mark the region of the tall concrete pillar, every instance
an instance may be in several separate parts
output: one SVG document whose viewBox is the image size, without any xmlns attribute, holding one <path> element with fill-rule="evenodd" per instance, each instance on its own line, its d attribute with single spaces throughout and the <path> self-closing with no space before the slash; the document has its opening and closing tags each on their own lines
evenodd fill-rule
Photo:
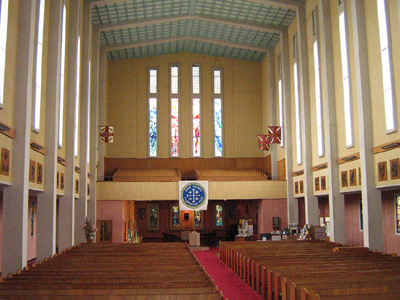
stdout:
<svg viewBox="0 0 400 300">
<path fill-rule="evenodd" d="M 38 195 L 37 208 L 37 245 L 39 245 L 36 250 L 37 255 L 36 260 L 40 261 L 55 254 L 56 250 L 56 204 L 57 200 L 56 187 L 57 165 L 59 113 L 60 75 L 61 39 L 62 15 L 62 0 L 53 0 L 50 6 L 50 21 L 49 25 L 51 29 L 49 33 L 49 42 L 47 67 L 46 128 L 46 149 L 44 179 L 44 191 Z"/>
<path fill-rule="evenodd" d="M 277 120 L 276 113 L 277 102 L 276 95 L 276 88 L 275 65 L 275 59 L 273 50 L 270 50 L 267 55 L 268 55 L 269 88 L 270 96 L 270 104 L 269 108 L 270 114 L 270 126 L 278 126 Z M 275 144 L 271 144 L 271 175 L 273 180 L 276 180 L 278 175 L 277 168 L 277 147 L 280 145 Z"/>
<path fill-rule="evenodd" d="M 283 96 L 284 124 L 284 134 L 283 134 L 286 159 L 286 168 L 287 190 L 288 223 L 298 223 L 298 202 L 296 198 L 294 198 L 293 183 L 293 178 L 292 174 L 293 170 L 293 152 L 292 133 L 291 110 L 291 102 L 290 79 L 290 71 L 289 48 L 289 42 L 288 31 L 286 30 L 282 31 L 281 38 L 282 52 L 281 50 L 282 64 L 282 74 Z"/>
<path fill-rule="evenodd" d="M 78 18 L 79 16 L 79 0 L 70 1 L 69 10 L 68 26 L 67 45 L 67 79 L 66 98 L 65 143 L 65 158 L 66 162 L 65 171 L 65 186 L 64 195 L 60 197 L 59 206 L 59 222 L 60 226 L 59 235 L 59 250 L 61 251 L 74 245 L 75 239 L 75 156 L 74 151 L 75 145 L 78 141 L 75 140 L 75 124 L 78 120 L 75 119 L 76 99 L 76 77 L 78 76 L 76 68 L 77 58 L 77 36 L 79 28 Z"/>
<path fill-rule="evenodd" d="M 372 123 L 372 109 L 370 95 L 370 85 L 367 44 L 367 37 L 365 23 L 365 18 L 364 1 L 360 0 L 351 0 L 351 8 L 354 49 L 356 90 L 354 94 L 357 98 L 358 108 L 359 132 L 360 156 L 362 187 L 363 213 L 363 220 L 364 228 L 363 232 L 364 246 L 383 252 L 383 227 L 382 204 L 381 192 L 375 188 L 374 156 L 372 151 L 373 147 Z"/>
<path fill-rule="evenodd" d="M 308 225 L 319 225 L 319 216 L 318 201 L 313 192 L 312 154 L 311 123 L 311 119 L 309 85 L 308 58 L 307 37 L 307 31 L 305 5 L 304 5 L 297 8 L 297 30 L 298 56 L 298 69 L 300 106 L 302 141 L 302 152 L 304 172 L 304 187 L 305 209 L 305 220 Z"/>
<path fill-rule="evenodd" d="M 33 84 L 34 56 L 35 42 L 36 0 L 20 0 L 19 4 L 18 25 L 17 70 L 15 81 L 14 118 L 14 125 L 16 132 L 15 138 L 13 141 L 13 150 L 11 154 L 12 164 L 12 185 L 4 189 L 3 194 L 3 242 L 2 265 L 2 273 L 4 277 L 9 273 L 15 273 L 18 269 L 22 269 L 27 263 L 28 208 L 29 186 L 29 174 L 30 144 Z"/>
<path fill-rule="evenodd" d="M 322 88 L 323 105 L 326 121 L 325 131 L 326 139 L 325 149 L 328 166 L 328 176 L 327 180 L 329 189 L 329 206 L 330 228 L 330 237 L 331 241 L 342 243 L 346 242 L 345 226 L 344 195 L 340 193 L 339 166 L 337 162 L 339 157 L 338 151 L 337 138 L 336 106 L 335 99 L 335 88 L 332 39 L 331 24 L 330 3 L 324 0 L 320 0 L 318 6 L 320 30 L 320 39 L 321 77 L 322 81 L 326 83 Z"/>
</svg>

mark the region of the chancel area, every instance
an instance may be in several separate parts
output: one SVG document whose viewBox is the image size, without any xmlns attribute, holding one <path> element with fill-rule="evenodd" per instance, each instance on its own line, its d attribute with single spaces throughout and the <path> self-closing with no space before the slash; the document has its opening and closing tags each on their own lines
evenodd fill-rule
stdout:
<svg viewBox="0 0 400 300">
<path fill-rule="evenodd" d="M 207 252 L 233 272 L 254 292 L 265 299 L 400 299 L 399 292 L 392 284 L 399 277 L 398 258 L 400 251 L 400 137 L 399 131 L 400 65 L 400 0 L 395 0 L 67 0 L 0 0 L 0 272 L 5 281 L 0 283 L 0 299 L 54 299 L 58 289 L 58 299 L 138 299 L 165 299 L 236 299 L 221 293 L 200 266 Z M 301 270 L 305 277 L 298 276 L 297 267 L 313 259 L 326 269 L 324 275 L 308 267 Z M 118 284 L 112 285 L 101 270 L 111 271 L 124 267 L 129 278 L 112 275 Z M 189 280 L 169 282 L 162 273 L 177 272 Z M 150 264 L 142 276 L 137 271 L 141 255 Z M 158 271 L 156 256 L 171 258 Z M 353 281 L 356 289 L 339 282 L 340 278 Z M 99 266 L 94 263 L 102 257 L 110 260 Z M 176 266 L 180 256 L 188 267 Z M 26 291 L 15 292 L 24 283 Z M 332 289 L 342 290 L 335 296 Z"/>
</svg>

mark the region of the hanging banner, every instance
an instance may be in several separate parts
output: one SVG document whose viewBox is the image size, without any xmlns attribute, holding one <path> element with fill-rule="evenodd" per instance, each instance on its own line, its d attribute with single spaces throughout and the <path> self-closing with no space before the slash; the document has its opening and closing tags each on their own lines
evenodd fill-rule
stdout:
<svg viewBox="0 0 400 300">
<path fill-rule="evenodd" d="M 179 181 L 179 210 L 207 210 L 208 200 L 208 181 Z"/>
</svg>

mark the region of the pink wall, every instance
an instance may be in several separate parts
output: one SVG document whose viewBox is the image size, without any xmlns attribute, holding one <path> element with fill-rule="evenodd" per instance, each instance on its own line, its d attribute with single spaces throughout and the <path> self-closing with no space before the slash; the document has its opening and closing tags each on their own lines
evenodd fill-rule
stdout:
<svg viewBox="0 0 400 300">
<path fill-rule="evenodd" d="M 287 199 L 264 199 L 266 200 L 261 200 L 259 208 L 259 233 L 268 233 L 273 231 L 272 220 L 273 217 L 280 217 L 280 230 L 282 231 L 283 229 L 288 227 L 287 208 Z"/>
<path fill-rule="evenodd" d="M 396 234 L 395 219 L 395 196 L 400 194 L 400 191 L 394 192 L 382 192 L 382 199 L 383 221 L 383 227 L 384 247 L 384 251 L 388 253 L 396 253 L 400 256 L 400 235 Z"/>
<path fill-rule="evenodd" d="M 112 243 L 122 243 L 123 241 L 124 228 L 123 211 L 123 201 L 97 201 L 97 220 L 112 220 Z"/>
<path fill-rule="evenodd" d="M 27 242 L 27 261 L 29 261 L 36 258 L 36 251 L 37 229 L 37 198 L 31 197 L 29 197 L 28 214 L 28 226 L 27 231 L 28 229 L 27 237 L 28 241 Z M 31 219 L 32 207 L 33 209 L 33 231 L 31 231 Z"/>
<path fill-rule="evenodd" d="M 361 193 L 356 193 L 358 194 L 353 194 L 345 195 L 344 200 L 345 198 L 345 216 L 346 238 L 346 244 L 356 246 L 363 246 L 363 233 L 360 229 L 360 205 Z"/>
</svg>

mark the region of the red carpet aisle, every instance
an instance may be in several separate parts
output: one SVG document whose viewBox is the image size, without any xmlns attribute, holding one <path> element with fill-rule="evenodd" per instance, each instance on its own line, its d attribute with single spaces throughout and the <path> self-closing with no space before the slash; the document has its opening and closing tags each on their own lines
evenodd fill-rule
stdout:
<svg viewBox="0 0 400 300">
<path fill-rule="evenodd" d="M 223 293 L 224 297 L 230 300 L 262 300 L 262 297 L 253 290 L 241 279 L 232 271 L 217 257 L 213 251 L 195 251 L 193 252 L 206 271 L 209 273 L 215 284 L 218 288 Z"/>
</svg>

